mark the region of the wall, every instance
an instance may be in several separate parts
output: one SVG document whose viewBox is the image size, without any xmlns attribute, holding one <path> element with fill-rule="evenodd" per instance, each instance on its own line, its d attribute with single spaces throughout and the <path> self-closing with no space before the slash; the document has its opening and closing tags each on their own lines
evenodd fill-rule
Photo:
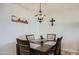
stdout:
<svg viewBox="0 0 79 59">
<path fill-rule="evenodd" d="M 34 19 L 33 14 L 29 12 L 29 10 L 22 7 L 16 4 L 0 4 L 0 9 L 1 7 L 0 12 L 0 52 L 1 56 L 3 54 L 16 54 L 16 50 L 15 45 L 16 41 L 15 43 L 17 37 L 19 36 L 29 34 L 33 34 L 31 33 L 35 34 L 35 37 L 38 38 L 40 34 L 44 35 L 45 38 L 46 36 L 46 34 L 49 33 L 56 33 L 57 35 L 57 37 L 63 36 L 62 45 L 62 49 L 68 51 L 75 52 L 79 52 L 79 45 L 78 47 L 79 43 L 79 35 L 78 37 L 79 33 L 79 22 L 78 24 L 79 20 L 79 7 L 77 6 L 72 7 L 68 7 L 64 9 L 64 8 L 58 10 L 54 10 L 53 12 L 53 9 L 51 13 L 50 10 L 47 15 L 54 18 L 56 21 L 54 24 L 53 28 L 49 22 L 48 22 L 49 20 L 47 19 L 43 22 L 40 24 Z M 11 22 L 11 15 L 14 15 L 24 17 L 28 19 L 29 23 L 30 24 L 26 24 Z"/>
<path fill-rule="evenodd" d="M 41 33 L 46 36 L 45 34 L 48 33 L 56 33 L 57 35 L 57 37 L 63 36 L 62 45 L 62 50 L 70 52 L 79 53 L 79 45 L 78 47 L 79 43 L 79 6 L 70 6 L 72 7 L 68 7 L 64 8 L 66 7 L 62 8 L 64 7 L 60 8 L 59 6 L 59 9 L 53 11 L 53 8 L 51 8 L 52 10 L 52 12 L 49 11 L 50 14 L 46 14 L 49 15 L 51 17 L 52 17 L 56 20 L 53 27 L 50 26 L 50 23 L 46 22 L 47 20 L 48 22 L 48 18 L 45 22 L 42 23 L 41 29 L 42 27 Z"/>
<path fill-rule="evenodd" d="M 16 49 L 15 45 L 16 41 L 15 43 L 17 37 L 23 35 L 30 34 L 34 33 L 32 34 L 37 34 L 36 36 L 36 38 L 38 34 L 39 34 L 37 30 L 38 30 L 38 25 L 34 19 L 33 18 L 31 13 L 27 11 L 29 10 L 25 9 L 24 8 L 19 6 L 20 5 L 14 4 L 8 4 L 4 3 L 6 4 L 0 4 L 0 54 L 16 54 L 16 50 L 14 49 Z M 11 22 L 11 15 L 14 15 L 24 17 L 28 20 L 29 23 L 27 24 L 18 23 L 14 22 Z"/>
</svg>

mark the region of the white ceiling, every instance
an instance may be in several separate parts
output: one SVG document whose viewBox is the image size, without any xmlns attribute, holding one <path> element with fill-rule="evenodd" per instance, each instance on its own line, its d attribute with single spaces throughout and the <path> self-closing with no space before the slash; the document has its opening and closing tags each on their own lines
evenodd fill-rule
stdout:
<svg viewBox="0 0 79 59">
<path fill-rule="evenodd" d="M 42 3 L 42 9 L 43 13 L 47 14 L 45 13 L 50 14 L 52 12 L 56 12 L 59 11 L 57 12 L 62 11 L 68 9 L 72 9 L 79 8 L 79 3 Z M 39 3 L 18 3 L 18 6 L 19 4 L 22 8 L 23 7 L 32 13 L 36 14 L 39 10 Z"/>
</svg>

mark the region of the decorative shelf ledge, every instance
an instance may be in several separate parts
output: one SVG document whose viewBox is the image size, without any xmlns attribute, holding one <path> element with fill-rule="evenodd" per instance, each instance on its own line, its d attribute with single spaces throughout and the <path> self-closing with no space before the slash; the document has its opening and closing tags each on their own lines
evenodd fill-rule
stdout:
<svg viewBox="0 0 79 59">
<path fill-rule="evenodd" d="M 28 24 L 28 21 L 26 19 L 22 19 L 19 17 L 14 16 L 16 15 L 12 15 L 11 18 L 12 22 L 16 22 L 21 23 Z"/>
</svg>

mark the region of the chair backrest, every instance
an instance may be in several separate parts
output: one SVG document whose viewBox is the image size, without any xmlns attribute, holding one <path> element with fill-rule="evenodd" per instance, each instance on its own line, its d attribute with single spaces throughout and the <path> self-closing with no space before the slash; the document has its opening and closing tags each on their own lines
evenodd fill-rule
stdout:
<svg viewBox="0 0 79 59">
<path fill-rule="evenodd" d="M 47 34 L 47 40 L 51 41 L 49 40 L 53 41 L 56 41 L 56 34 Z"/>
<path fill-rule="evenodd" d="M 17 40 L 17 43 L 16 47 L 17 45 L 17 50 L 20 55 L 29 55 L 30 53 L 30 44 L 28 40 L 27 40 L 15 39 Z"/>
<path fill-rule="evenodd" d="M 63 37 L 59 37 L 61 38 L 58 38 L 56 44 L 55 53 L 53 54 L 57 55 L 61 55 L 61 41 Z"/>
<path fill-rule="evenodd" d="M 30 34 L 32 35 L 26 35 L 26 39 L 29 40 L 34 40 L 35 39 L 34 34 Z"/>
</svg>

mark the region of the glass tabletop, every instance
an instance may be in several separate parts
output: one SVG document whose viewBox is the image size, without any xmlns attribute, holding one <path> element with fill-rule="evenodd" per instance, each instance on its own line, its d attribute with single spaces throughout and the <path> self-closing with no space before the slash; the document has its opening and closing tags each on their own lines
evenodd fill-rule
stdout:
<svg viewBox="0 0 79 59">
<path fill-rule="evenodd" d="M 36 39 L 34 40 L 30 40 L 30 42 L 38 44 L 42 41 L 42 42 L 46 42 L 48 40 L 44 39 Z"/>
</svg>

